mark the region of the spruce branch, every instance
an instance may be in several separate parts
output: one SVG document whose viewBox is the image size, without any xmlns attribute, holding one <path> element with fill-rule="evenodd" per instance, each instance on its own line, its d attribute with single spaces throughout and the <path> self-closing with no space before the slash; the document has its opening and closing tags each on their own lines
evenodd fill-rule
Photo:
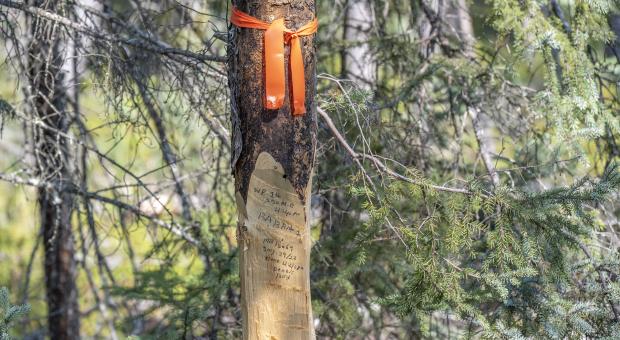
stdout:
<svg viewBox="0 0 620 340">
<path fill-rule="evenodd" d="M 14 323 L 29 313 L 31 309 L 30 305 L 26 304 L 20 305 L 12 305 L 10 302 L 9 290 L 5 287 L 0 287 L 0 340 L 10 340 L 12 339 L 9 332 Z"/>
</svg>

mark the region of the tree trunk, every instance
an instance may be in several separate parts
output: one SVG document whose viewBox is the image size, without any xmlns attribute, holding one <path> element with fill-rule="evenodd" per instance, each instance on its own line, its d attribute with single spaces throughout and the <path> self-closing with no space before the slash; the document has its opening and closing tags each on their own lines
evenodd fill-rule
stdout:
<svg viewBox="0 0 620 340">
<path fill-rule="evenodd" d="M 495 168 L 493 161 L 492 156 L 497 149 L 496 143 L 493 137 L 493 131 L 494 125 L 492 117 L 477 107 L 469 107 L 468 112 L 472 120 L 472 125 L 479 147 L 479 152 L 493 186 L 500 186 L 500 178 Z M 464 55 L 470 58 L 475 58 L 474 46 L 476 42 L 472 20 L 469 10 L 469 7 L 466 0 L 457 0 L 452 3 L 448 9 L 448 21 L 453 28 L 461 41 L 462 48 Z"/>
<path fill-rule="evenodd" d="M 38 192 L 38 200 L 45 253 L 44 265 L 48 315 L 49 335 L 51 339 L 79 339 L 79 313 L 75 280 L 76 268 L 71 221 L 74 199 L 65 188 L 73 183 L 67 140 L 63 136 L 69 129 L 69 118 L 66 112 L 67 100 L 67 91 L 64 77 L 63 66 L 66 55 L 62 50 L 63 43 L 61 29 L 51 22 L 37 18 L 32 18 L 28 57 L 28 76 L 33 120 L 39 120 L 45 127 L 36 124 L 33 129 L 33 144 L 37 175 L 43 180 L 52 184 L 53 188 L 41 188 Z M 33 5 L 42 7 L 49 11 L 58 11 L 62 5 L 62 1 L 35 1 Z"/>
<path fill-rule="evenodd" d="M 615 13 L 610 13 L 608 17 L 608 23 L 611 30 L 615 33 L 615 38 L 606 48 L 606 54 L 615 57 L 620 63 L 620 15 Z"/>
<path fill-rule="evenodd" d="M 461 42 L 462 47 L 466 55 L 472 57 L 474 56 L 473 47 L 474 49 L 475 39 L 472 20 L 469 11 L 469 6 L 466 0 L 456 0 L 450 4 L 448 17 L 448 21 L 454 28 Z"/>
<path fill-rule="evenodd" d="M 343 54 L 342 73 L 343 78 L 347 78 L 356 81 L 360 88 L 368 90 L 372 88 L 376 81 L 376 62 L 374 57 L 371 52 L 369 43 L 374 23 L 374 16 L 372 12 L 371 4 L 369 0 L 349 0 L 347 4 L 345 16 L 344 38 L 348 44 Z"/>
<path fill-rule="evenodd" d="M 239 217 L 238 236 L 239 243 L 243 328 L 244 339 L 314 339 L 310 295 L 309 262 L 311 246 L 309 222 L 310 191 L 316 143 L 316 110 L 314 103 L 316 77 L 313 36 L 301 37 L 305 70 L 307 114 L 293 117 L 288 93 L 283 107 L 278 110 L 267 110 L 263 108 L 264 85 L 263 76 L 263 30 L 232 27 L 230 33 L 229 58 L 230 56 L 229 83 L 231 94 L 234 151 L 232 161 Z M 286 28 L 297 29 L 314 19 L 315 5 L 314 0 L 298 1 L 265 0 L 238 0 L 235 4 L 240 10 L 266 22 L 285 17 Z M 284 61 L 288 65 L 289 46 Z"/>
</svg>

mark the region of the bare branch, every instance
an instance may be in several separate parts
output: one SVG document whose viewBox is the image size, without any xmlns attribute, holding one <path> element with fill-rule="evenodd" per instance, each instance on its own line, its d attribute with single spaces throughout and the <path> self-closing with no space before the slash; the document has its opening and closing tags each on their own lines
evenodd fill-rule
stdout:
<svg viewBox="0 0 620 340">
<path fill-rule="evenodd" d="M 225 62 L 228 58 L 221 56 L 215 56 L 197 53 L 191 51 L 175 48 L 164 42 L 140 35 L 140 39 L 128 39 L 95 31 L 89 27 L 73 21 L 67 18 L 57 14 L 37 7 L 31 6 L 21 1 L 5 0 L 0 0 L 0 6 L 16 9 L 35 16 L 61 24 L 76 31 L 90 36 L 97 39 L 120 43 L 166 56 L 179 61 L 178 57 L 187 58 L 196 62 L 206 63 L 207 62 Z"/>
<path fill-rule="evenodd" d="M 193 237 L 182 228 L 178 223 L 174 222 L 169 223 L 149 215 L 145 213 L 136 207 L 121 201 L 89 192 L 84 191 L 72 184 L 68 184 L 61 188 L 67 192 L 85 197 L 85 198 L 94 200 L 121 208 L 134 214 L 135 215 L 148 220 L 154 224 L 167 230 L 180 237 L 194 246 L 201 247 L 200 242 Z M 49 190 L 57 190 L 59 185 L 37 178 L 24 178 L 14 174 L 0 173 L 0 180 L 17 185 L 24 185 Z"/>
<path fill-rule="evenodd" d="M 359 159 L 363 158 L 368 159 L 374 164 L 378 171 L 387 173 L 389 175 L 399 180 L 410 183 L 423 186 L 427 186 L 435 190 L 439 191 L 463 194 L 467 195 L 471 195 L 474 193 L 466 189 L 454 188 L 435 185 L 429 185 L 423 182 L 400 174 L 394 171 L 385 165 L 383 161 L 376 157 L 371 155 L 358 153 L 348 144 L 346 140 L 338 130 L 329 116 L 320 106 L 317 110 L 320 116 L 324 119 L 330 130 L 339 142 L 342 145 L 364 174 L 366 173 Z"/>
</svg>

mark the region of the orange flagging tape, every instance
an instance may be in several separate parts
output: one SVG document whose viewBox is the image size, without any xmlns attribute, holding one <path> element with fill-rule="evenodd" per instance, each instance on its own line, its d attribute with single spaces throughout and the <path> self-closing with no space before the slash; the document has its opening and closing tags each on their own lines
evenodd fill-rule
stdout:
<svg viewBox="0 0 620 340">
<path fill-rule="evenodd" d="M 299 37 L 310 35 L 316 32 L 318 27 L 317 18 L 295 31 L 285 28 L 284 19 L 278 19 L 269 24 L 253 17 L 233 7 L 231 21 L 236 27 L 251 28 L 265 30 L 264 39 L 265 89 L 264 106 L 269 109 L 280 109 L 284 102 L 285 93 L 284 44 L 290 44 L 290 68 L 292 84 L 292 97 L 293 115 L 302 115 L 306 112 L 305 103 L 305 74 L 300 41 Z"/>
</svg>

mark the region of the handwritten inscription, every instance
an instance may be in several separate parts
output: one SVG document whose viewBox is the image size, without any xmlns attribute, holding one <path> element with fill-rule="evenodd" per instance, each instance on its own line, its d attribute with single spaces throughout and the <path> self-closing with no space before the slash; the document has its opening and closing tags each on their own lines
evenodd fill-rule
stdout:
<svg viewBox="0 0 620 340">
<path fill-rule="evenodd" d="M 285 221 L 281 220 L 274 216 L 264 211 L 259 211 L 258 219 L 261 224 L 259 225 L 281 230 L 294 234 L 297 236 L 301 236 L 300 231 L 295 229 L 293 225 Z"/>
<path fill-rule="evenodd" d="M 260 153 L 250 180 L 249 190 L 245 207 L 247 232 L 246 236 L 248 240 L 244 255 L 247 260 L 255 265 L 253 272 L 253 280 L 272 286 L 276 286 L 290 290 L 298 291 L 309 289 L 308 273 L 310 244 L 310 237 L 306 224 L 306 207 L 288 179 L 284 175 L 284 170 L 268 153 Z"/>
<path fill-rule="evenodd" d="M 290 281 L 294 274 L 304 269 L 303 262 L 298 254 L 304 225 L 299 225 L 302 220 L 303 207 L 294 193 L 282 193 L 280 189 L 272 187 L 260 178 L 252 189 L 252 196 L 257 202 L 257 211 L 256 228 L 261 231 L 282 232 L 286 234 L 279 237 L 279 233 L 265 233 L 261 234 L 262 257 L 267 264 L 267 268 L 272 274 L 275 280 Z"/>
<path fill-rule="evenodd" d="M 302 213 L 292 200 L 298 200 L 296 196 L 288 194 L 283 194 L 267 186 L 257 186 L 253 188 L 253 196 L 256 197 L 259 203 L 257 220 L 258 218 L 259 227 L 265 227 L 287 232 L 295 235 L 301 238 L 301 232 L 303 229 L 303 225 L 296 225 L 296 219 L 303 218 Z M 260 181 L 256 184 L 267 184 Z"/>
<path fill-rule="evenodd" d="M 283 178 L 281 170 L 277 171 L 273 167 L 257 170 L 252 176 L 248 198 L 248 205 L 249 231 L 253 234 L 253 238 L 258 244 L 257 254 L 259 261 L 264 264 L 260 266 L 266 270 L 264 279 L 268 282 L 280 285 L 299 288 L 304 287 L 304 272 L 307 268 L 307 252 L 308 248 L 305 222 L 305 207 L 287 179 Z"/>
<path fill-rule="evenodd" d="M 291 197 L 286 197 L 282 197 L 283 195 L 277 191 L 270 188 L 266 188 L 254 187 L 253 190 L 255 195 L 257 195 L 265 206 L 270 207 L 273 211 L 273 212 L 286 217 L 297 217 L 302 215 L 297 211 L 295 211 L 295 203 L 290 201 Z M 291 196 L 288 194 L 284 196 Z M 296 197 L 292 197 L 294 199 Z"/>
<path fill-rule="evenodd" d="M 251 339 L 309 339 L 307 330 L 311 329 L 312 321 L 309 274 L 309 263 L 311 243 L 307 219 L 308 208 L 284 173 L 283 167 L 268 152 L 263 152 L 258 155 L 254 169 L 250 178 L 248 191 L 245 200 L 239 191 L 237 197 L 240 219 L 239 233 L 241 260 L 242 293 L 246 300 L 246 308 L 242 309 L 246 320 L 250 320 L 247 333 Z"/>
<path fill-rule="evenodd" d="M 294 251 L 295 247 L 291 243 L 286 243 L 284 238 L 279 239 L 265 238 L 263 241 L 263 252 L 265 261 L 269 264 L 269 268 L 275 275 L 275 279 L 283 279 L 287 280 L 291 278 L 291 275 L 304 269 Z"/>
</svg>

